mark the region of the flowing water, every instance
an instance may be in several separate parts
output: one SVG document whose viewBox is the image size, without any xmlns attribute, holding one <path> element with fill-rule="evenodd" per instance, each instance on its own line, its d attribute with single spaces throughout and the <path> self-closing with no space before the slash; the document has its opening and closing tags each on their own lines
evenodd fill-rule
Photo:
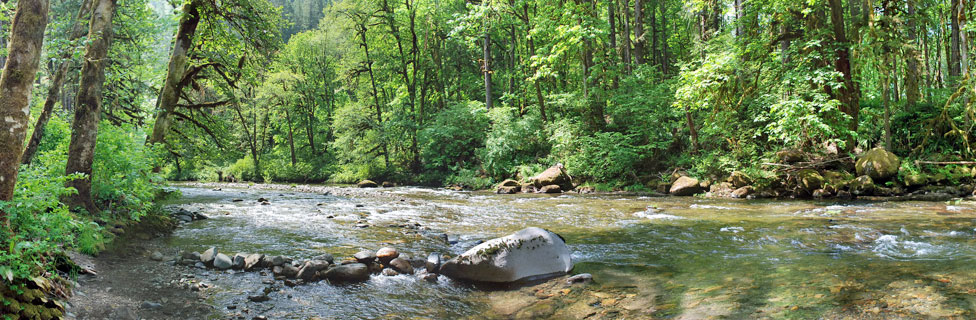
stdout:
<svg viewBox="0 0 976 320">
<path fill-rule="evenodd" d="M 207 214 L 212 218 L 188 224 L 166 239 L 168 245 L 198 252 L 215 245 L 226 253 L 242 252 L 278 254 L 303 260 L 326 252 L 341 257 L 390 245 L 415 258 L 434 251 L 456 256 L 479 241 L 502 236 L 529 226 L 544 227 L 563 236 L 572 249 L 576 273 L 593 273 L 594 284 L 543 300 L 522 289 L 483 291 L 442 278 L 435 284 L 410 276 L 373 276 L 369 282 L 336 287 L 325 282 L 281 288 L 269 303 L 248 303 L 246 296 L 267 286 L 259 273 L 218 273 L 202 270 L 193 271 L 214 284 L 210 302 L 218 306 L 235 305 L 252 313 L 278 318 L 433 318 L 437 319 L 519 317 L 665 318 L 688 319 L 717 318 L 740 319 L 763 318 L 976 318 L 976 202 L 831 202 L 642 197 L 626 195 L 507 195 L 403 187 L 374 190 L 375 195 L 340 196 L 252 188 L 216 190 L 181 186 L 182 198 L 170 204 Z M 269 198 L 271 205 L 262 205 L 254 199 Z"/>
</svg>

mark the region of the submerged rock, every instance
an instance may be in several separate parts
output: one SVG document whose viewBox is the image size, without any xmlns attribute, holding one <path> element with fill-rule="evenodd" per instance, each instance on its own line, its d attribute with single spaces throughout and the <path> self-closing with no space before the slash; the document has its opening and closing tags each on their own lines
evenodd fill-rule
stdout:
<svg viewBox="0 0 976 320">
<path fill-rule="evenodd" d="M 425 262 L 425 267 L 428 273 L 438 273 L 442 262 L 441 255 L 440 253 L 432 253 L 428 255 L 428 256 Z"/>
<path fill-rule="evenodd" d="M 680 176 L 671 186 L 669 193 L 675 196 L 689 196 L 697 194 L 703 191 L 698 180 L 697 179 L 685 176 Z"/>
<path fill-rule="evenodd" d="M 548 277 L 564 274 L 572 270 L 573 266 L 569 249 L 562 237 L 550 231 L 540 228 L 530 227 L 504 237 L 490 240 L 474 247 L 457 257 L 448 261 L 441 266 L 438 272 L 452 278 L 471 281 L 504 283 Z"/>
<path fill-rule="evenodd" d="M 553 194 L 558 193 L 562 193 L 562 188 L 558 185 L 545 185 L 538 191 L 541 193 Z"/>
<path fill-rule="evenodd" d="M 898 172 L 900 167 L 900 159 L 894 154 L 884 149 L 879 147 L 870 150 L 861 155 L 855 163 L 856 172 L 858 176 L 868 176 L 874 180 L 883 181 L 895 176 Z"/>
</svg>

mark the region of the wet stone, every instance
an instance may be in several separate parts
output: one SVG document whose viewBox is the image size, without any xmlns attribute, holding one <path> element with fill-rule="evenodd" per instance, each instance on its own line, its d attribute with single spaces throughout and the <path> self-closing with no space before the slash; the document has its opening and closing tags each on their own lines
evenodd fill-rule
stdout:
<svg viewBox="0 0 976 320">
<path fill-rule="evenodd" d="M 413 274 L 414 270 L 411 264 L 407 260 L 400 258 L 396 258 L 389 262 L 390 267 L 400 273 L 407 274 Z"/>
<path fill-rule="evenodd" d="M 233 265 L 231 258 L 226 255 L 222 253 L 218 253 L 213 261 L 213 266 L 220 270 L 225 270 L 230 269 Z"/>
<path fill-rule="evenodd" d="M 385 247 L 380 249 L 376 252 L 376 256 L 382 264 L 387 264 L 394 259 L 398 258 L 401 254 L 394 248 L 389 247 Z"/>
<path fill-rule="evenodd" d="M 373 251 L 369 250 L 362 250 L 353 255 L 353 257 L 357 262 L 362 263 L 368 263 L 372 262 L 376 260 L 377 256 Z"/>
<path fill-rule="evenodd" d="M 261 267 L 261 262 L 265 256 L 262 254 L 249 254 L 245 259 L 244 270 L 249 271 L 256 269 Z"/>
<path fill-rule="evenodd" d="M 212 266 L 214 261 L 214 260 L 219 252 L 218 251 L 216 247 L 212 247 L 200 254 L 200 260 L 207 266 Z"/>
</svg>

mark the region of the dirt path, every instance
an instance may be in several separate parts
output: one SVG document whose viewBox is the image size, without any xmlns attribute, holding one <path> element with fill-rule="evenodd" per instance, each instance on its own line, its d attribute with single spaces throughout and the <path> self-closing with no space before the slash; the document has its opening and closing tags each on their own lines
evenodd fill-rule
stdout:
<svg viewBox="0 0 976 320">
<path fill-rule="evenodd" d="M 74 295 L 68 300 L 67 309 L 69 319 L 110 319 L 114 320 L 139 319 L 206 319 L 214 315 L 213 308 L 204 301 L 206 297 L 204 293 L 188 290 L 181 285 L 180 280 L 186 276 L 170 263 L 152 259 L 153 252 L 157 252 L 168 261 L 178 253 L 163 245 L 166 236 L 138 230 L 130 230 L 126 235 L 115 240 L 114 246 L 96 257 L 92 257 L 76 254 L 75 259 L 79 265 L 92 268 L 97 271 L 97 276 L 89 275 L 80 275 L 78 281 L 78 286 L 73 289 Z"/>
</svg>

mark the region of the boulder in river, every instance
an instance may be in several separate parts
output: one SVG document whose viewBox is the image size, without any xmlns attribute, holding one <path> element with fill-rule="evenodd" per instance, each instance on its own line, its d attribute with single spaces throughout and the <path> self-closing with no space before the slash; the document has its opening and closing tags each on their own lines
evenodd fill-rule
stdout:
<svg viewBox="0 0 976 320">
<path fill-rule="evenodd" d="M 730 182 L 734 188 L 739 188 L 747 186 L 752 184 L 752 179 L 748 175 L 741 171 L 733 171 L 730 175 L 728 182 Z"/>
<path fill-rule="evenodd" d="M 504 237 L 490 240 L 474 247 L 462 254 L 448 261 L 441 266 L 439 272 L 452 278 L 471 281 L 503 283 L 542 278 L 564 274 L 572 270 L 573 266 L 569 249 L 562 237 L 550 231 L 534 227 L 530 227 Z"/>
<path fill-rule="evenodd" d="M 875 189 L 875 185 L 872 178 L 866 175 L 858 177 L 852 181 L 848 184 L 850 191 L 853 195 L 872 195 Z"/>
<path fill-rule="evenodd" d="M 400 253 L 394 248 L 389 247 L 385 247 L 378 250 L 375 255 L 379 261 L 383 264 L 388 264 L 394 259 L 400 256 Z"/>
<path fill-rule="evenodd" d="M 387 188 L 391 188 L 396 186 L 395 183 L 389 181 L 386 181 L 382 182 L 382 187 Z"/>
<path fill-rule="evenodd" d="M 751 186 L 744 186 L 732 191 L 731 196 L 734 198 L 745 198 L 751 195 L 755 192 L 754 188 Z"/>
<path fill-rule="evenodd" d="M 225 270 L 229 269 L 233 266 L 233 262 L 230 257 L 222 253 L 218 253 L 215 257 L 213 261 L 213 266 L 220 270 Z"/>
<path fill-rule="evenodd" d="M 496 194 L 514 194 L 518 192 L 520 188 L 521 187 L 501 186 L 496 189 Z"/>
<path fill-rule="evenodd" d="M 680 176 L 671 186 L 669 193 L 675 196 L 689 196 L 697 194 L 703 191 L 698 180 L 687 176 Z"/>
<path fill-rule="evenodd" d="M 824 179 L 816 170 L 810 169 L 802 169 L 796 173 L 797 184 L 806 192 L 811 193 L 815 190 L 820 189 L 823 185 Z"/>
<path fill-rule="evenodd" d="M 236 253 L 232 258 L 232 268 L 236 270 L 241 270 L 245 268 L 247 254 L 241 253 Z"/>
<path fill-rule="evenodd" d="M 280 266 L 275 266 L 272 270 L 275 276 L 282 276 L 286 278 L 296 278 L 299 272 L 298 268 L 290 264 L 284 264 Z"/>
<path fill-rule="evenodd" d="M 898 173 L 900 166 L 900 159 L 894 154 L 884 149 L 879 147 L 870 150 L 861 155 L 857 160 L 855 164 L 856 172 L 858 176 L 869 176 L 872 180 L 884 181 L 893 177 Z"/>
<path fill-rule="evenodd" d="M 562 188 L 558 185 L 547 185 L 542 187 L 539 191 L 541 193 L 553 194 L 558 193 L 562 193 Z"/>
<path fill-rule="evenodd" d="M 322 260 L 310 260 L 305 263 L 299 270 L 297 274 L 297 278 L 309 282 L 317 280 L 318 273 L 323 270 L 325 270 L 329 267 L 330 263 L 326 261 Z"/>
<path fill-rule="evenodd" d="M 529 179 L 533 184 L 535 188 L 541 188 L 550 185 L 558 185 L 562 191 L 569 191 L 575 188 L 571 177 L 566 172 L 562 164 L 556 164 L 538 175 Z"/>
<path fill-rule="evenodd" d="M 245 259 L 244 271 L 250 271 L 264 267 L 261 263 L 265 256 L 262 254 L 249 254 Z"/>
<path fill-rule="evenodd" d="M 379 185 L 375 182 L 370 180 L 362 180 L 356 185 L 360 188 L 377 188 L 378 186 Z"/>
<path fill-rule="evenodd" d="M 369 263 L 373 262 L 377 257 L 376 253 L 370 250 L 362 250 L 358 252 L 353 256 L 357 262 L 366 264 Z"/>
<path fill-rule="evenodd" d="M 410 262 L 402 258 L 397 258 L 390 261 L 389 266 L 393 269 L 402 274 L 413 274 L 414 270 Z"/>
<path fill-rule="evenodd" d="M 442 262 L 441 255 L 440 253 L 432 253 L 428 255 L 428 256 L 425 262 L 425 267 L 428 273 L 438 273 Z"/>
<path fill-rule="evenodd" d="M 521 185 L 518 181 L 511 179 L 506 179 L 497 186 L 502 187 L 521 187 Z"/>
<path fill-rule="evenodd" d="M 208 266 L 212 266 L 215 258 L 219 252 L 218 251 L 216 247 L 211 247 L 205 251 L 201 254 L 200 255 L 200 260 L 204 265 Z"/>
<path fill-rule="evenodd" d="M 324 277 L 330 281 L 339 283 L 348 282 L 358 282 L 367 281 L 370 276 L 370 272 L 368 266 L 362 263 L 354 263 L 350 264 L 340 265 L 332 268 L 325 272 Z"/>
</svg>

